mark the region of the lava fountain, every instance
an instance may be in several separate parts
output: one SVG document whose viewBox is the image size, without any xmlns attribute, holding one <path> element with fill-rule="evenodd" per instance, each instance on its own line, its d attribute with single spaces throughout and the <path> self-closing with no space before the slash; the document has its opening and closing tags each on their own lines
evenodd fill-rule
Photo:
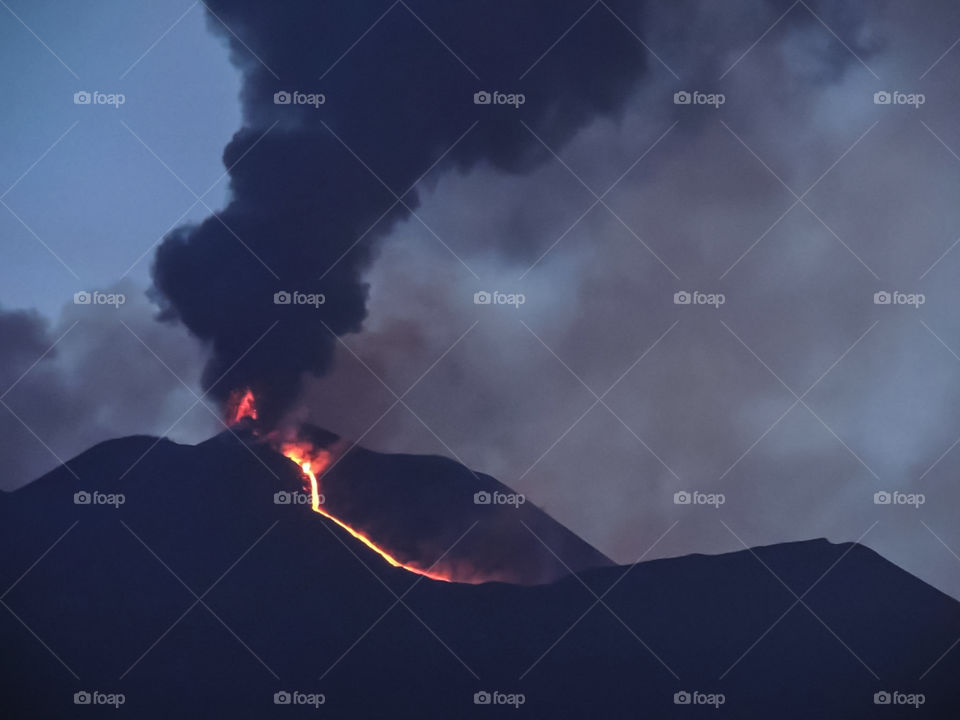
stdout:
<svg viewBox="0 0 960 720">
<path fill-rule="evenodd" d="M 229 425 L 234 425 L 247 418 L 253 420 L 257 420 L 258 416 L 253 391 L 248 388 L 238 390 L 234 390 L 230 395 L 227 402 L 226 411 L 226 423 Z"/>
</svg>

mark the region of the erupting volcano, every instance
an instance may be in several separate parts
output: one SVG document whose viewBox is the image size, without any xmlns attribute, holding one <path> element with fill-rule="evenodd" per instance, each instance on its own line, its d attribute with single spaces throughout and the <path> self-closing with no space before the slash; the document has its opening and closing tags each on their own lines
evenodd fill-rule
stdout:
<svg viewBox="0 0 960 720">
<path fill-rule="evenodd" d="M 505 485 L 445 458 L 429 456 L 382 455 L 345 442 L 334 434 L 306 425 L 295 432 L 259 427 L 255 395 L 248 387 L 232 392 L 226 408 L 227 423 L 236 425 L 245 420 L 255 440 L 297 464 L 313 511 L 336 524 L 391 565 L 434 580 L 475 584 L 492 581 L 531 585 L 549 582 L 571 572 L 613 564 L 610 560 Z"/>
<path fill-rule="evenodd" d="M 122 691 L 137 720 L 300 717 L 457 719 L 508 717 L 566 718 L 693 717 L 697 710 L 675 705 L 679 687 L 723 690 L 729 703 L 706 715 L 742 720 L 907 717 L 876 710 L 878 686 L 925 694 L 916 718 L 958 718 L 960 658 L 947 644 L 960 634 L 960 605 L 863 547 L 817 540 L 756 548 L 719 556 L 694 555 L 598 569 L 533 589 L 493 582 L 481 587 L 459 584 L 497 578 L 528 585 L 567 570 L 543 546 L 547 543 L 573 569 L 604 558 L 528 502 L 515 508 L 473 503 L 473 492 L 509 489 L 446 458 L 373 453 L 315 428 L 299 428 L 305 445 L 285 447 L 286 457 L 256 434 L 262 416 L 193 446 L 144 435 L 102 442 L 15 493 L 0 493 L 0 580 L 8 589 L 0 606 L 0 707 L 9 718 L 73 718 L 88 714 L 76 707 L 77 686 Z M 472 702 L 480 686 L 525 693 L 520 712 Z M 329 697 L 327 705 L 277 708 L 285 686 Z M 429 582 L 393 566 L 390 557 L 403 566 L 436 564 L 456 582 Z M 126 498 L 119 508 L 76 502 L 76 494 L 95 489 Z M 316 515 L 305 504 L 275 501 L 301 491 L 305 479 L 317 482 Z M 809 608 L 784 613 L 792 599 L 784 587 L 805 590 Z M 202 606 L 183 587 L 207 588 Z M 83 670 L 83 684 L 65 670 L 65 662 Z M 822 691 L 829 678 L 844 678 L 835 691 Z M 591 609 L 591 588 L 607 607 Z M 721 685 L 716 677 L 742 658 Z M 682 686 L 665 666 L 682 671 Z M 775 633 L 756 641 L 776 621 Z"/>
</svg>

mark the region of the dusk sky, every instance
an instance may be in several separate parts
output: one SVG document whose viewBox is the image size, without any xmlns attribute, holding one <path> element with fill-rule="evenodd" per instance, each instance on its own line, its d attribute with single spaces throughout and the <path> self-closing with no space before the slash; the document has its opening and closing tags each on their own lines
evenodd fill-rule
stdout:
<svg viewBox="0 0 960 720">
<path fill-rule="evenodd" d="M 7 140 L 0 148 L 0 373 L 3 488 L 19 487 L 102 440 L 134 434 L 164 435 L 193 444 L 222 431 L 221 402 L 233 388 L 254 386 L 277 426 L 307 420 L 374 450 L 448 455 L 513 487 L 618 563 L 633 562 L 676 521 L 653 557 L 719 552 L 809 538 L 862 542 L 939 589 L 960 598 L 960 529 L 955 522 L 960 468 L 960 203 L 960 7 L 946 0 L 891 2 L 565 3 L 534 35 L 518 34 L 528 3 L 471 24 L 434 2 L 374 2 L 329 11 L 337 27 L 325 32 L 239 2 L 92 2 L 66 9 L 50 1 L 5 0 L 0 8 L 0 131 Z M 275 305 L 280 291 L 324 294 L 321 307 Z M 79 291 L 124 294 L 122 307 L 74 304 Z M 122 106 L 74 104 L 83 91 L 124 95 Z M 723 494 L 721 506 L 676 504 L 677 492 Z M 274 92 L 324 94 L 317 106 L 274 103 Z M 503 93 L 501 104 L 475 102 L 483 91 Z M 877 492 L 910 499 L 877 505 Z"/>
</svg>

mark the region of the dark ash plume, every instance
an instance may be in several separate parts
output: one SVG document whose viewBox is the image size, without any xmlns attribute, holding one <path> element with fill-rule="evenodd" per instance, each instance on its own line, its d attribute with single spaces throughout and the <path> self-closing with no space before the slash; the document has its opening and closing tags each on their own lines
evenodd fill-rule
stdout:
<svg viewBox="0 0 960 720">
<path fill-rule="evenodd" d="M 297 394 L 303 373 L 323 374 L 328 368 L 337 336 L 361 329 L 368 290 L 361 279 L 374 254 L 377 240 L 418 205 L 415 182 L 437 162 L 464 170 L 481 161 L 520 173 L 551 157 L 524 124 L 555 149 L 595 115 L 616 112 L 648 62 L 643 46 L 607 11 L 589 13 L 569 36 L 564 34 L 583 12 L 582 2 L 514 2 L 495 9 L 481 0 L 453 4 L 436 0 L 404 3 L 308 2 L 269 4 L 247 0 L 211 0 L 208 4 L 210 26 L 228 40 L 233 60 L 243 73 L 244 125 L 224 151 L 224 165 L 230 169 L 231 203 L 216 216 L 172 232 L 158 249 L 152 273 L 164 318 L 178 320 L 211 346 L 213 356 L 205 370 L 204 386 L 221 401 L 234 389 L 248 386 L 256 392 L 266 423 L 274 423 Z M 526 96 L 521 106 L 474 104 L 474 92 L 497 90 Z M 275 292 L 323 293 L 323 305 L 274 304 Z M 324 94 L 323 104 L 274 104 L 275 92 Z"/>
</svg>

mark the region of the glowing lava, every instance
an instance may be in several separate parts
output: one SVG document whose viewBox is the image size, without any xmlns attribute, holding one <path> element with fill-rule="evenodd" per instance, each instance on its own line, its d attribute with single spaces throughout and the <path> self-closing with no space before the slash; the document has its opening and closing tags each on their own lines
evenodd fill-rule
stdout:
<svg viewBox="0 0 960 720">
<path fill-rule="evenodd" d="M 329 451 L 315 451 L 308 443 L 296 442 L 287 442 L 280 445 L 280 453 L 292 460 L 299 465 L 306 481 L 307 489 L 311 496 L 311 507 L 316 512 L 327 515 L 320 507 L 321 504 L 317 477 L 317 473 L 322 473 L 330 464 L 331 457 Z"/>
<path fill-rule="evenodd" d="M 332 455 L 329 451 L 315 448 L 311 443 L 302 441 L 288 442 L 273 439 L 272 444 L 281 454 L 295 462 L 300 468 L 304 477 L 306 489 L 310 494 L 312 510 L 331 520 L 369 548 L 378 554 L 391 565 L 432 579 L 450 582 L 452 577 L 440 572 L 422 569 L 401 562 L 363 533 L 351 527 L 333 515 L 324 508 L 319 486 L 318 477 L 331 465 Z M 245 418 L 257 420 L 256 399 L 251 389 L 245 388 L 232 391 L 227 403 L 226 414 L 226 422 L 232 426 Z M 272 433 L 266 437 L 268 441 L 277 436 Z"/>
<path fill-rule="evenodd" d="M 311 506 L 314 511 L 333 521 L 355 538 L 379 555 L 391 565 L 436 580 L 450 582 L 451 578 L 441 573 L 423 569 L 403 563 L 372 541 L 369 537 L 346 524 L 323 508 L 317 475 L 322 473 L 331 465 L 332 454 L 325 450 L 316 450 L 307 442 L 287 442 L 280 445 L 280 453 L 299 465 L 307 483 L 311 499 Z"/>
<path fill-rule="evenodd" d="M 245 418 L 256 420 L 258 416 L 255 403 L 255 398 L 252 390 L 248 388 L 234 390 L 227 401 L 226 418 L 227 425 L 233 425 L 239 422 Z"/>
</svg>

